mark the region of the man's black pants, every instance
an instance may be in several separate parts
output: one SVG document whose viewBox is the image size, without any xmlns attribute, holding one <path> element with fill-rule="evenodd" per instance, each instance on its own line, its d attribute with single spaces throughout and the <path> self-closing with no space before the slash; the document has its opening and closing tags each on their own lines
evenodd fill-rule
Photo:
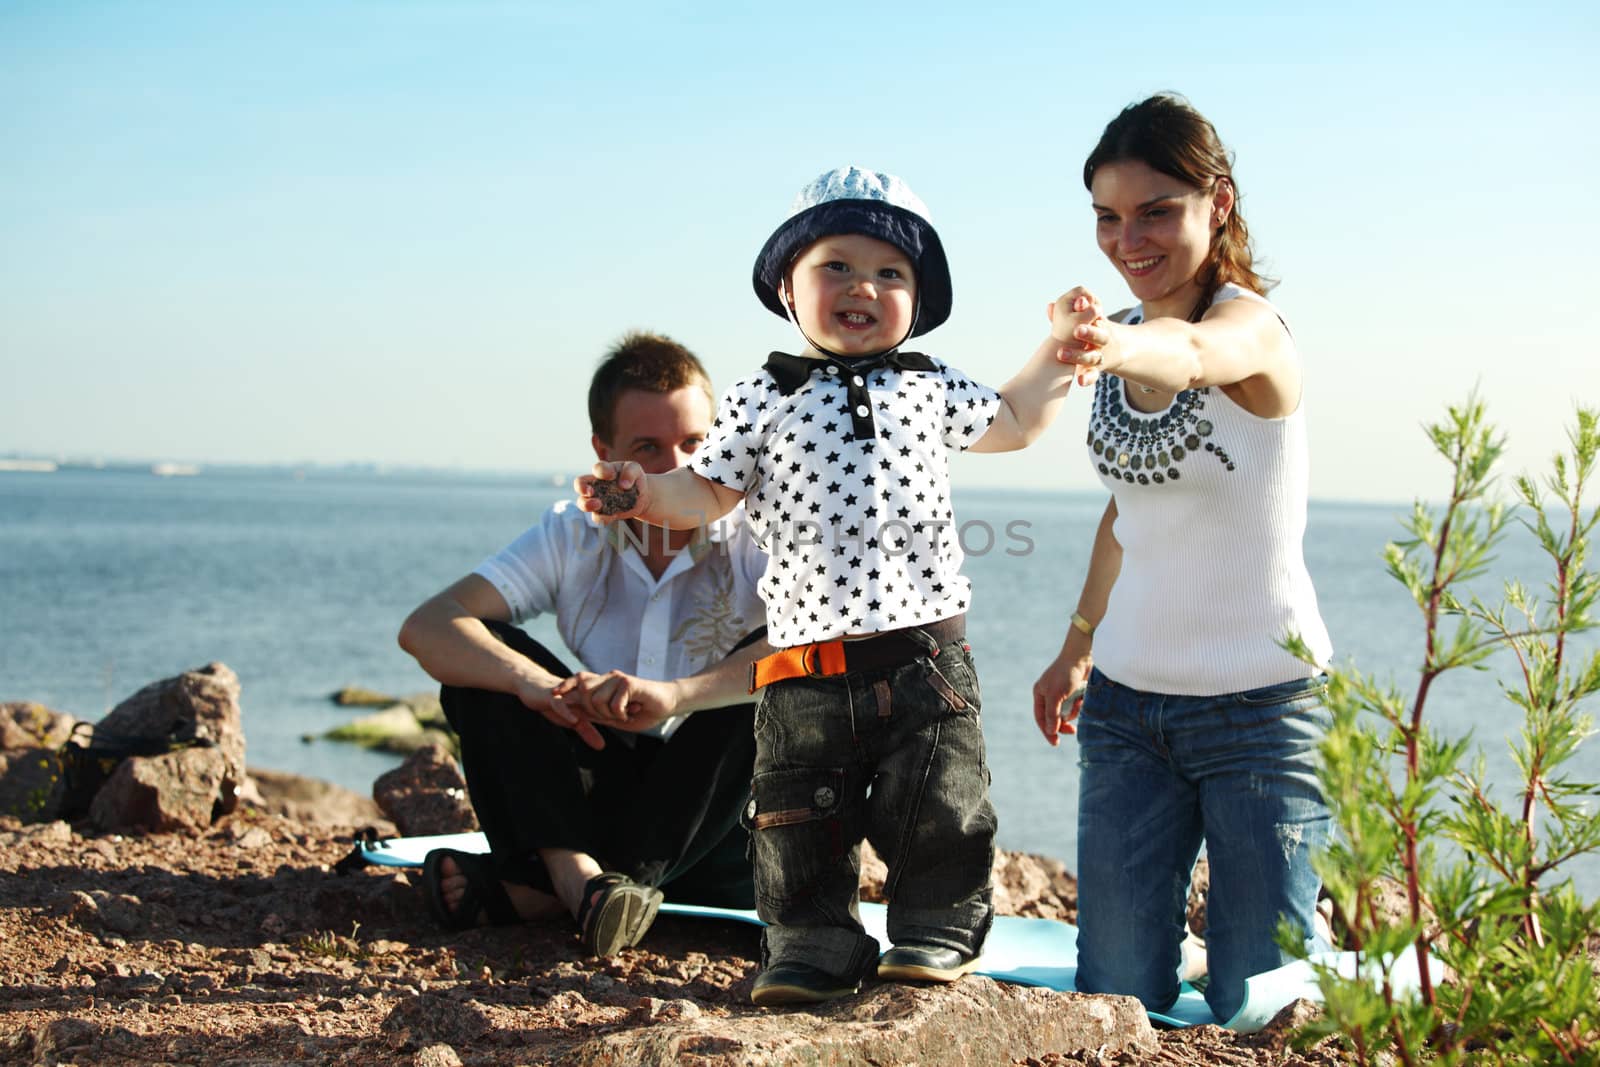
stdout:
<svg viewBox="0 0 1600 1067">
<path fill-rule="evenodd" d="M 755 905 L 747 834 L 738 819 L 748 799 L 754 753 L 753 704 L 701 711 L 686 718 L 668 740 L 599 728 L 607 743 L 603 750 L 591 750 L 573 731 L 554 725 L 510 694 L 444 685 L 441 691 L 442 708 L 460 741 L 461 759 L 472 803 L 502 880 L 554 892 L 536 850 L 545 847 L 587 852 L 607 870 L 624 872 L 636 881 L 661 888 L 669 901 L 742 908 Z M 488 621 L 484 623 L 502 642 L 560 678 L 574 673 L 555 656 L 517 627 Z"/>
</svg>

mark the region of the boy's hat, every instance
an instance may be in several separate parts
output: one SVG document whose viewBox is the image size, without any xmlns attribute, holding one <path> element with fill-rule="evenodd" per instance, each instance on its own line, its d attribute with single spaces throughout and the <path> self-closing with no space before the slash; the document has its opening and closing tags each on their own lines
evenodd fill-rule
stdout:
<svg viewBox="0 0 1600 1067">
<path fill-rule="evenodd" d="M 948 318 L 952 302 L 951 281 L 946 257 L 925 205 L 900 178 L 847 165 L 827 172 L 805 186 L 796 197 L 787 220 L 770 236 L 758 255 L 753 274 L 754 287 L 763 304 L 783 319 L 790 316 L 778 289 L 796 255 L 817 240 L 831 235 L 858 234 L 881 240 L 898 248 L 911 259 L 916 275 L 918 299 L 916 317 L 909 336 L 917 336 L 932 330 Z"/>
</svg>

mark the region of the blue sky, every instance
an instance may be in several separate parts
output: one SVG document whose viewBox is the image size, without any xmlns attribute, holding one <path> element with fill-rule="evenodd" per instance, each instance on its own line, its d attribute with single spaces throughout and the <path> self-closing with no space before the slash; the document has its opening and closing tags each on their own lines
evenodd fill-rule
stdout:
<svg viewBox="0 0 1600 1067">
<path fill-rule="evenodd" d="M 803 182 L 846 161 L 902 174 L 930 206 L 953 263 L 955 314 L 922 347 L 998 385 L 1042 337 L 1045 301 L 1081 282 L 1116 304 L 1127 294 L 1096 249 L 1080 164 L 1104 125 L 1123 105 L 1165 88 L 1187 93 L 1235 150 L 1244 211 L 1305 357 L 1316 497 L 1398 500 L 1440 492 L 1444 475 L 1418 427 L 1477 385 L 1511 442 L 1507 472 L 1545 463 L 1578 401 L 1600 404 L 1600 206 L 1593 188 L 1600 165 L 1600 16 L 1592 3 L 1452 6 L 1356 3 L 1300 12 L 1283 5 L 672 5 L 427 2 L 284 4 L 0 2 L 0 452 L 214 462 L 347 462 L 573 470 L 589 461 L 582 393 L 595 358 L 626 328 L 659 328 L 691 345 L 723 386 L 794 337 L 750 292 L 752 258 Z M 962 457 L 959 484 L 1094 488 L 1081 446 L 1087 406 L 1075 395 L 1044 440 L 1020 455 Z"/>
</svg>

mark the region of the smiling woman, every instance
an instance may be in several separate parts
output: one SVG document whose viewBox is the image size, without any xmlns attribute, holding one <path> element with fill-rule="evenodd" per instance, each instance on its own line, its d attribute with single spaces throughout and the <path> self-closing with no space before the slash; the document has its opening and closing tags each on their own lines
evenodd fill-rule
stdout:
<svg viewBox="0 0 1600 1067">
<path fill-rule="evenodd" d="M 1302 552 L 1309 475 L 1299 363 L 1293 340 L 1255 271 L 1227 152 L 1210 123 L 1180 98 L 1159 95 L 1128 108 L 1111 122 L 1083 168 L 1096 216 L 1096 241 L 1141 303 L 1112 316 L 1068 325 L 1068 311 L 1093 295 L 1075 288 L 1054 305 L 1053 337 L 1080 345 L 1060 357 L 1099 375 L 1089 425 L 1089 460 L 1112 495 L 1094 540 L 1088 573 L 1060 653 L 1035 684 L 1033 714 L 1048 743 L 1075 731 L 1079 739 L 1080 990 L 1137 995 L 1151 1010 L 1165 1010 L 1179 992 L 1188 873 L 1204 841 L 1211 863 L 1208 1002 L 1217 1018 L 1229 1019 L 1242 1001 L 1245 978 L 1287 963 L 1273 936 L 1281 919 L 1310 939 L 1318 881 L 1310 859 L 1327 837 L 1329 818 L 1316 777 L 1317 748 L 1327 724 L 1321 673 L 1331 651 Z M 1303 663 L 1280 645 L 1290 634 L 1302 636 L 1317 662 Z"/>
</svg>

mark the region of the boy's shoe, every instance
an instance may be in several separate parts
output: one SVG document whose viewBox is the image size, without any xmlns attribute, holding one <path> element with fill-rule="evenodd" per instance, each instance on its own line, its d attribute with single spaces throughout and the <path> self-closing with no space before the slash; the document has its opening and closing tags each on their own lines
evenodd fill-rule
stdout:
<svg viewBox="0 0 1600 1067">
<path fill-rule="evenodd" d="M 853 994 L 859 990 L 860 981 L 842 978 L 805 963 L 780 963 L 763 969 L 752 987 L 751 1001 L 758 1006 L 772 1006 L 821 1002 Z"/>
<path fill-rule="evenodd" d="M 886 979 L 949 983 L 976 969 L 980 961 L 980 955 L 969 955 L 948 947 L 909 943 L 893 947 L 881 957 L 877 969 L 878 977 Z"/>
</svg>

